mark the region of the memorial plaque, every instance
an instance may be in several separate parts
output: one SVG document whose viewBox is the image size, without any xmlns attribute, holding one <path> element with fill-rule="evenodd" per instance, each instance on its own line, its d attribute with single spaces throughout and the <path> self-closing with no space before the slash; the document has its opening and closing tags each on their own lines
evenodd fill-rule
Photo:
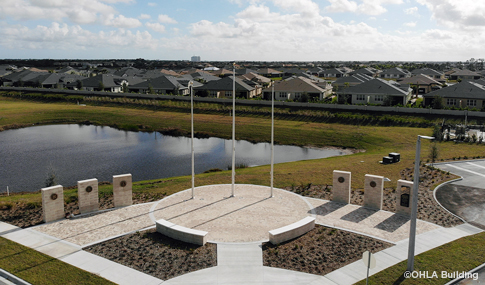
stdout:
<svg viewBox="0 0 485 285">
<path fill-rule="evenodd" d="M 410 195 L 408 194 L 401 194 L 400 201 L 400 206 L 405 207 L 409 207 L 410 201 Z"/>
</svg>

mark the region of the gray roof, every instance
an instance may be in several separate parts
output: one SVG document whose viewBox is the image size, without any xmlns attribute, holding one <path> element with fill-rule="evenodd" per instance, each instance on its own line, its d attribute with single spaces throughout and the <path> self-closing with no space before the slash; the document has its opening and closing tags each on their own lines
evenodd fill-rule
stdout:
<svg viewBox="0 0 485 285">
<path fill-rule="evenodd" d="M 485 86 L 479 83 L 471 81 L 464 81 L 457 84 L 437 90 L 423 95 L 424 97 L 428 97 L 430 98 L 435 96 L 439 96 L 443 98 L 453 98 L 476 99 L 481 99 L 485 100 Z"/>
<path fill-rule="evenodd" d="M 384 80 L 377 78 L 364 82 L 355 86 L 352 86 L 336 93 L 341 94 L 360 94 L 379 95 L 383 95 L 404 96 L 408 95 L 410 91 L 409 85 L 405 85 L 403 86 L 398 83 L 394 81 L 390 81 Z"/>
<path fill-rule="evenodd" d="M 143 74 L 145 71 L 136 68 L 130 67 L 125 67 L 118 70 L 113 73 L 113 74 L 117 76 L 135 76 Z"/>
<path fill-rule="evenodd" d="M 371 76 L 374 76 L 377 72 L 377 70 L 373 68 L 363 68 L 350 72 L 351 75 L 358 74 L 363 74 Z"/>
<path fill-rule="evenodd" d="M 351 76 L 346 77 L 342 77 L 335 80 L 332 84 L 335 85 L 344 85 L 346 82 L 351 83 L 358 84 L 374 79 L 374 78 L 368 75 L 362 73 L 358 73 Z"/>
<path fill-rule="evenodd" d="M 398 67 L 396 67 L 392 68 L 383 70 L 380 74 L 400 74 L 409 75 L 410 73 L 409 71 L 402 69 Z"/>
<path fill-rule="evenodd" d="M 415 75 L 417 75 L 422 74 L 430 76 L 440 76 L 444 74 L 443 72 L 440 72 L 433 69 L 427 68 L 424 68 L 420 69 L 416 69 L 410 72 Z"/>
<path fill-rule="evenodd" d="M 398 82 L 402 84 L 413 84 L 426 85 L 430 85 L 434 84 L 441 85 L 441 83 L 432 78 L 428 76 L 423 74 L 419 74 L 411 77 L 400 79 L 398 79 Z"/>
<path fill-rule="evenodd" d="M 150 87 L 156 90 L 174 90 L 178 88 L 180 90 L 188 88 L 188 84 L 190 81 L 190 79 L 184 78 L 177 78 L 173 76 L 163 75 L 158 77 L 149 79 L 145 81 L 141 82 L 137 84 L 131 85 L 127 88 L 132 89 L 149 89 Z M 194 81 L 194 88 L 202 85 L 201 83 Z"/>
<path fill-rule="evenodd" d="M 293 92 L 297 92 L 320 93 L 324 93 L 325 89 L 312 82 L 309 78 L 301 77 L 291 77 L 286 80 L 280 81 L 275 82 L 274 87 L 274 91 Z M 271 88 L 267 88 L 263 91 L 271 91 L 272 87 Z"/>
<path fill-rule="evenodd" d="M 220 91 L 232 91 L 233 89 L 233 76 L 229 76 L 217 81 L 211 81 L 204 85 L 199 87 L 195 87 L 193 88 L 197 90 Z M 251 91 L 255 89 L 254 87 L 250 86 L 247 84 L 242 80 L 238 78 L 235 79 L 236 83 L 235 86 L 236 91 Z"/>
<path fill-rule="evenodd" d="M 452 76 L 480 76 L 480 74 L 476 72 L 471 71 L 466 69 L 462 70 L 459 70 L 453 73 L 452 72 Z"/>
</svg>

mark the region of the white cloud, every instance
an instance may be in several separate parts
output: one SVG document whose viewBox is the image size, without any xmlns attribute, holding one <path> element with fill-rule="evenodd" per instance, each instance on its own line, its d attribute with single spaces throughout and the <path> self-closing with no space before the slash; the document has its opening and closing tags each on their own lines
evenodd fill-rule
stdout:
<svg viewBox="0 0 485 285">
<path fill-rule="evenodd" d="M 402 0 L 360 0 L 360 4 L 355 1 L 345 0 L 328 0 L 331 4 L 325 8 L 326 11 L 331 12 L 349 12 L 370 15 L 380 15 L 388 11 L 384 6 L 387 5 L 392 4 L 396 5 L 404 3 Z"/>
<path fill-rule="evenodd" d="M 157 32 L 161 33 L 165 33 L 166 31 L 165 26 L 164 26 L 159 23 L 147 23 L 144 25 L 151 29 Z"/>
<path fill-rule="evenodd" d="M 147 14 L 141 14 L 138 18 L 143 20 L 150 19 L 151 19 L 151 16 Z"/>
<path fill-rule="evenodd" d="M 157 3 L 151 2 L 150 1 L 147 5 L 151 7 L 153 7 L 157 6 Z"/>
<path fill-rule="evenodd" d="M 109 15 L 104 19 L 104 23 L 105 25 L 119 28 L 136 28 L 142 26 L 142 24 L 138 19 L 125 17 L 122 15 L 118 15 L 120 16 L 116 17 L 112 14 L 110 15 Z"/>
<path fill-rule="evenodd" d="M 440 24 L 447 27 L 459 29 L 471 29 L 475 27 L 485 27 L 485 1 L 469 0 L 454 1 L 452 0 L 417 0 L 421 5 L 425 5 L 432 13 L 432 18 L 436 20 Z"/>
<path fill-rule="evenodd" d="M 83 50 L 97 48 L 109 48 L 116 49 L 121 48 L 156 49 L 159 43 L 147 32 L 139 32 L 141 31 L 132 32 L 129 30 L 120 29 L 115 31 L 104 31 L 95 33 L 85 30 L 79 25 L 70 26 L 66 24 L 60 24 L 55 22 L 48 26 L 38 25 L 36 28 L 30 29 L 24 26 L 18 25 L 2 25 L 0 31 L 0 44 L 4 49 L 33 50 Z"/>
<path fill-rule="evenodd" d="M 158 20 L 160 23 L 171 24 L 177 24 L 177 21 L 167 15 L 161 14 L 158 16 Z"/>
<path fill-rule="evenodd" d="M 409 8 L 404 10 L 405 14 L 410 15 L 417 15 L 418 13 L 418 7 L 411 7 L 413 8 Z"/>
<path fill-rule="evenodd" d="M 417 23 L 418 22 L 407 22 L 409 23 L 404 23 L 405 26 L 410 27 L 416 27 Z"/>
</svg>

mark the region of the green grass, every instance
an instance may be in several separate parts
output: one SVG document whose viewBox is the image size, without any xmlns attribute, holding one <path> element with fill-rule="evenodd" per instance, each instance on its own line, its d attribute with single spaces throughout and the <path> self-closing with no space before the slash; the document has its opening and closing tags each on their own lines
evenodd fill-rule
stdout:
<svg viewBox="0 0 485 285">
<path fill-rule="evenodd" d="M 68 284 L 116 284 L 107 280 L 68 264 L 34 250 L 11 241 L 4 238 L 0 237 L 0 268 L 1 268 L 32 284 L 52 285 L 57 284 L 61 285 Z"/>
<path fill-rule="evenodd" d="M 441 272 L 444 271 L 451 273 L 456 271 L 460 272 L 464 271 L 466 272 L 471 270 L 485 262 L 485 233 L 478 234 L 462 238 L 458 240 L 441 246 L 429 251 L 420 254 L 415 257 L 415 271 L 428 272 L 429 277 L 436 271 L 438 278 L 427 279 L 421 278 L 415 278 L 404 279 L 403 274 L 406 270 L 407 264 L 407 260 L 399 263 L 376 274 L 369 278 L 369 284 L 437 284 L 445 284 L 453 279 L 441 279 Z M 361 285 L 365 284 L 365 279 L 357 284 Z"/>
</svg>

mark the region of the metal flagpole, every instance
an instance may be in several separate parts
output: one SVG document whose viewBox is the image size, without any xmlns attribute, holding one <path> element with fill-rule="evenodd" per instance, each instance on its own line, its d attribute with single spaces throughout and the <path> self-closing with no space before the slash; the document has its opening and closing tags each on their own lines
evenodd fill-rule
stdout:
<svg viewBox="0 0 485 285">
<path fill-rule="evenodd" d="M 271 132 L 271 184 L 271 193 L 270 197 L 273 197 L 273 191 L 274 171 L 274 82 L 272 82 L 272 114 L 271 121 L 272 119 Z"/>
<path fill-rule="evenodd" d="M 231 197 L 235 196 L 234 191 L 235 193 L 235 95 L 235 63 L 233 63 L 233 112 L 233 118 L 232 137 L 232 192 Z"/>
<path fill-rule="evenodd" d="M 194 121 L 193 102 L 193 82 L 191 81 L 190 80 L 189 85 L 191 97 L 191 151 L 192 161 L 191 165 L 192 175 L 192 199 L 194 199 L 195 178 L 195 166 L 194 143 Z"/>
</svg>

